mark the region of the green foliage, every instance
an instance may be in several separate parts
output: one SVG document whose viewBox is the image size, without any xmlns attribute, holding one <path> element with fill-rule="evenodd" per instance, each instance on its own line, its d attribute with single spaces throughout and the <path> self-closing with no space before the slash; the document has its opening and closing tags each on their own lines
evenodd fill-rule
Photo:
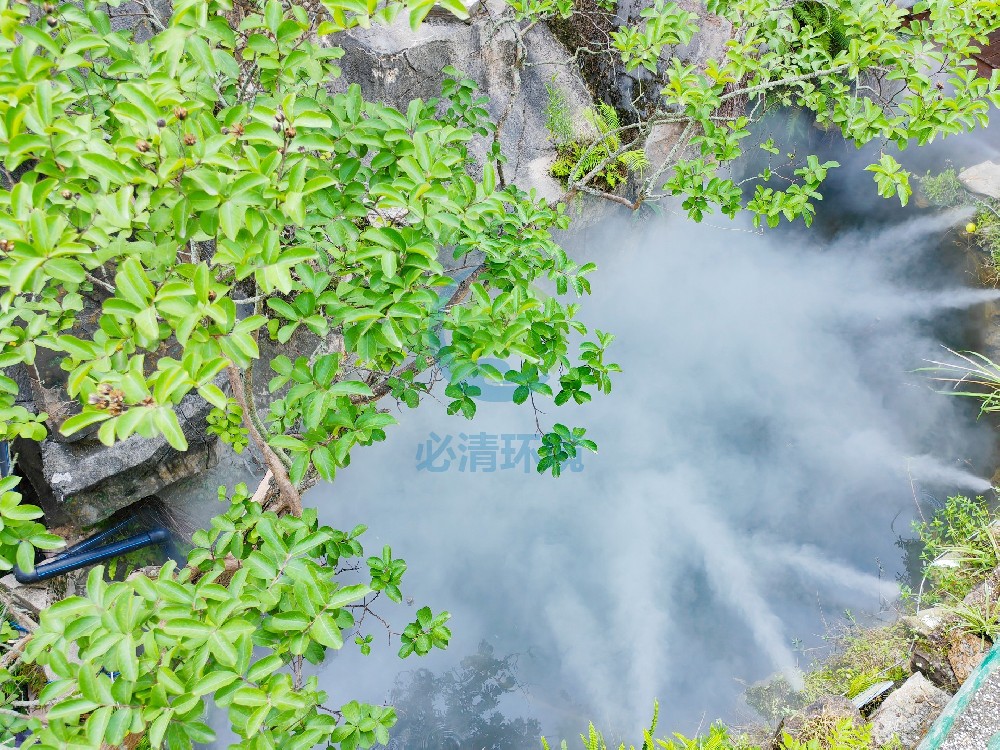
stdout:
<svg viewBox="0 0 1000 750">
<path fill-rule="evenodd" d="M 570 105 L 565 93 L 555 84 L 553 79 L 552 83 L 546 83 L 547 99 L 545 109 L 546 127 L 549 133 L 549 137 L 558 148 L 565 148 L 574 138 L 574 130 Z"/>
<path fill-rule="evenodd" d="M 213 408 L 207 418 L 208 426 L 207 430 L 208 434 L 216 435 L 233 448 L 236 453 L 242 453 L 248 443 L 249 430 L 243 426 L 244 420 L 243 408 L 232 398 L 227 399 L 225 409 Z"/>
<path fill-rule="evenodd" d="M 602 102 L 594 108 L 586 110 L 585 115 L 598 134 L 595 139 L 576 139 L 557 143 L 557 157 L 549 171 L 554 177 L 565 178 L 569 185 L 593 173 L 589 179 L 602 188 L 613 191 L 626 180 L 630 172 L 640 174 L 649 164 L 644 152 L 640 149 L 623 149 L 619 132 L 621 127 L 618 115 L 614 108 Z"/>
<path fill-rule="evenodd" d="M 794 20 L 798 23 L 800 36 L 811 34 L 810 40 L 831 59 L 837 58 L 840 54 L 848 51 L 850 42 L 846 28 L 838 13 L 828 4 L 814 0 L 805 0 L 795 4 L 791 9 Z"/>
<path fill-rule="evenodd" d="M 958 618 L 958 628 L 975 635 L 988 638 L 995 643 L 1000 635 L 1000 591 L 996 590 L 994 586 L 986 584 L 981 598 L 974 602 L 960 602 L 950 605 L 945 605 L 946 609 Z"/>
<path fill-rule="evenodd" d="M 957 361 L 931 361 L 930 366 L 921 370 L 932 374 L 931 380 L 945 384 L 945 390 L 939 391 L 943 394 L 975 399 L 980 402 L 981 414 L 985 414 L 1000 411 L 1000 367 L 986 356 L 975 352 L 960 353 L 951 351 Z"/>
<path fill-rule="evenodd" d="M 888 198 L 898 195 L 901 205 L 906 205 L 909 197 L 912 193 L 912 189 L 909 184 L 909 174 L 891 155 L 883 153 L 878 164 L 869 165 L 866 170 L 874 173 L 874 178 L 878 188 L 879 195 Z"/>
<path fill-rule="evenodd" d="M 507 4 L 515 11 L 515 18 L 520 21 L 550 17 L 569 18 L 573 11 L 573 0 L 507 0 Z"/>
<path fill-rule="evenodd" d="M 188 447 L 175 410 L 185 396 L 196 393 L 213 405 L 208 431 L 242 450 L 252 429 L 260 433 L 293 485 L 334 477 L 356 446 L 381 441 L 395 419 L 376 403 L 387 396 L 414 408 L 446 369 L 450 412 L 474 416 L 478 377 L 504 378 L 489 360 L 516 361 L 534 397 L 579 404 L 610 388 L 609 334 L 592 339 L 566 295 L 589 295 L 592 264 L 575 264 L 551 237 L 569 223 L 563 208 L 501 182 L 494 124 L 475 82 L 446 67 L 441 97 L 411 102 L 404 112 L 364 100 L 357 86 L 333 95 L 325 84 L 339 74 L 333 33 L 407 14 L 415 27 L 434 3 L 420 0 L 372 5 L 324 0 L 322 19 L 311 19 L 300 5 L 261 0 L 243 8 L 239 28 L 229 27 L 229 0 L 178 0 L 167 26 L 145 43 L 112 28 L 104 4 L 87 0 L 30 17 L 27 3 L 0 2 L 0 267 L 0 367 L 34 364 L 38 346 L 56 355 L 67 374 L 67 390 L 84 408 L 59 426 L 66 436 L 94 426 L 102 443 L 161 434 L 179 451 Z M 183 748 L 212 739 L 204 718 L 209 701 L 224 710 L 245 748 L 336 746 L 346 750 L 386 743 L 393 709 L 350 702 L 328 710 L 315 678 L 301 679 L 301 661 L 320 662 L 350 636 L 368 654 L 374 638 L 360 629 L 375 600 L 399 602 L 405 565 L 388 547 L 366 559 L 358 527 L 347 533 L 319 525 L 315 509 L 280 516 L 250 501 L 241 486 L 209 529 L 195 533 L 187 567 L 167 563 L 153 579 L 137 573 L 111 583 L 96 568 L 83 596 L 69 597 L 43 612 L 18 669 L 42 664 L 56 676 L 39 697 L 44 708 L 27 721 L 37 748 L 98 747 L 142 735 L 150 747 Z M 22 505 L 6 479 L 0 509 L 0 562 L 30 569 L 36 549 L 61 544 L 33 520 L 41 511 Z M 399 635 L 401 657 L 448 646 L 448 615 L 421 606 Z M 292 352 L 271 358 L 270 402 L 264 414 L 234 386 L 231 399 L 220 389 L 220 375 L 250 386 L 263 335 Z M 0 437 L 44 438 L 46 417 L 16 406 L 15 381 L 0 377 Z M 554 473 L 581 448 L 594 448 L 581 429 L 555 425 L 547 467 Z M 483 166 L 469 152 L 475 137 L 494 142 Z M 340 583 L 338 573 L 367 569 L 364 583 Z M 312 353 L 295 347 L 307 334 L 321 339 Z M 447 271 L 440 255 L 451 251 L 460 271 Z M 458 17 L 468 15 L 458 0 L 441 0 Z M 537 385 L 563 374 L 558 393 Z M 12 700 L 20 688 L 8 680 L 3 695 Z"/>
<path fill-rule="evenodd" d="M 39 627 L 26 647 L 27 662 L 45 665 L 55 677 L 42 691 L 40 701 L 53 704 L 44 722 L 29 720 L 38 748 L 97 747 L 102 739 L 117 746 L 129 735 L 148 733 L 151 747 L 181 748 L 212 740 L 213 732 L 203 722 L 206 700 L 224 709 L 244 748 L 310 747 L 323 742 L 349 749 L 385 742 L 395 718 L 393 709 L 349 703 L 332 715 L 319 710 L 325 698 L 314 676 L 301 683 L 283 668 L 298 657 L 320 664 L 329 650 L 343 647 L 345 634 L 355 629 L 385 581 L 373 574 L 369 583 L 338 585 L 331 571 L 363 556 L 359 528 L 347 534 L 319 524 L 313 509 L 298 517 L 261 511 L 241 485 L 231 499 L 229 511 L 213 520 L 211 529 L 196 532 L 187 567 L 178 570 L 169 562 L 153 580 L 139 573 L 122 582 L 106 583 L 101 567 L 90 572 L 85 596 L 68 597 L 42 613 Z M 402 656 L 447 644 L 446 613 L 435 615 L 424 606 L 404 632 Z"/>
<path fill-rule="evenodd" d="M 583 428 L 568 428 L 564 425 L 556 423 L 552 432 L 544 434 L 538 451 L 539 457 L 537 470 L 540 474 L 549 470 L 554 477 L 560 476 L 562 464 L 577 456 L 580 450 L 584 448 L 592 452 L 597 452 L 597 447 L 594 442 L 583 437 L 587 431 Z"/>
<path fill-rule="evenodd" d="M 688 44 L 698 29 L 697 21 L 698 17 L 695 13 L 682 9 L 677 3 L 664 0 L 656 0 L 653 6 L 644 8 L 639 15 L 645 21 L 641 25 L 633 26 L 628 25 L 611 33 L 613 49 L 619 52 L 622 61 L 630 71 L 642 66 L 651 73 L 657 74 L 660 55 L 664 48 L 671 45 Z"/>
<path fill-rule="evenodd" d="M 977 201 L 977 209 L 973 219 L 975 227 L 974 236 L 983 246 L 990 255 L 993 268 L 995 272 L 993 281 L 995 286 L 997 274 L 1000 274 L 1000 202 L 991 200 Z"/>
<path fill-rule="evenodd" d="M 745 692 L 745 698 L 750 706 L 769 721 L 776 721 L 795 712 L 825 695 L 841 695 L 851 699 L 878 682 L 904 679 L 909 673 L 908 668 L 911 642 L 904 627 L 898 623 L 877 627 L 863 627 L 849 617 L 848 625 L 825 636 L 830 648 L 826 655 L 810 664 L 804 675 L 804 688 L 796 693 L 782 676 L 749 686 Z"/>
<path fill-rule="evenodd" d="M 974 587 L 983 581 L 1000 563 L 1000 545 L 997 528 L 990 528 L 994 518 L 982 496 L 972 499 L 962 496 L 948 497 L 944 506 L 936 512 L 929 522 L 915 522 L 914 529 L 924 546 L 922 557 L 925 563 L 925 579 L 930 585 L 930 590 L 924 601 L 941 601 L 954 605 L 961 601 Z M 938 562 L 947 555 L 947 561 Z"/>
<path fill-rule="evenodd" d="M 969 199 L 969 195 L 959 180 L 955 168 L 948 168 L 934 175 L 928 171 L 925 176 L 919 179 L 919 185 L 930 204 L 939 207 L 949 207 L 965 204 Z"/>
<path fill-rule="evenodd" d="M 0 479 L 0 571 L 10 571 L 16 563 L 23 571 L 34 571 L 34 565 L 36 550 L 56 550 L 63 546 L 63 540 L 55 535 L 48 533 L 43 525 L 36 520 L 43 516 L 42 510 L 36 506 L 21 504 L 22 496 L 15 490 L 20 480 L 17 476 L 13 475 Z"/>
<path fill-rule="evenodd" d="M 481 372 L 479 358 L 525 358 L 547 371 L 572 366 L 567 338 L 586 329 L 572 319 L 576 308 L 541 296 L 533 282 L 543 278 L 582 291 L 578 270 L 548 233 L 568 221 L 560 210 L 510 187 L 500 189 L 492 163 L 478 184 L 467 176 L 469 140 L 494 128 L 473 81 L 456 76 L 445 81 L 442 100 L 414 101 L 404 113 L 363 101 L 357 87 L 336 96 L 313 84 L 335 77 L 340 50 L 314 41 L 304 10 L 269 0 L 243 21 L 239 35 L 215 17 L 229 7 L 219 0 L 210 9 L 180 4 L 165 31 L 143 44 L 125 43 L 96 4 L 67 9 L 56 26 L 22 23 L 28 8 L 17 3 L 3 11 L 8 35 L 2 47 L 0 88 L 20 93 L 0 113 L 24 112 L 0 138 L 0 155 L 9 171 L 27 162 L 35 165 L 11 190 L 0 191 L 0 225 L 5 251 L 0 261 L 0 314 L 9 315 L 4 364 L 31 363 L 38 345 L 64 356 L 69 392 L 87 405 L 60 428 L 67 435 L 99 423 L 98 437 L 107 445 L 130 436 L 163 434 L 176 449 L 187 447 L 173 408 L 194 390 L 229 417 L 235 412 L 214 380 L 229 365 L 247 370 L 258 357 L 261 332 L 284 344 L 302 327 L 321 337 L 342 336 L 346 355 L 275 361 L 280 373 L 271 386 L 294 381 L 292 389 L 270 405 L 268 441 L 290 461 L 293 482 L 313 472 L 328 480 L 348 462 L 351 447 L 382 439 L 391 419 L 372 403 L 399 384 L 401 370 L 421 371 L 447 357 L 457 388 Z M 452 281 L 438 261 L 438 248 L 447 246 L 461 259 L 475 250 L 485 254 L 469 299 L 444 307 L 438 295 Z M 39 436 L 38 416 L 10 411 L 7 431 Z M 329 2 L 332 20 L 320 24 L 320 35 L 363 21 Z M 253 61 L 259 91 L 248 101 L 236 60 Z M 255 291 L 255 314 L 238 316 L 238 283 Z M 98 330 L 89 334 L 78 326 L 82 308 L 97 314 Z M 350 376 L 359 366 L 374 374 L 375 388 Z M 392 14 L 408 7 L 417 16 L 428 7 L 389 3 Z M 162 356 L 162 347 L 176 341 L 180 356 Z M 14 43 L 14 28 L 27 29 L 24 45 Z M 491 331 L 501 319 L 507 334 L 497 337 Z M 381 222 L 387 211 L 406 219 Z M 224 429 L 239 445 L 246 437 Z"/>
<path fill-rule="evenodd" d="M 806 704 L 824 695 L 841 695 L 852 699 L 879 681 L 904 679 L 909 673 L 908 667 L 910 644 L 905 628 L 897 623 L 875 628 L 860 626 L 853 622 L 833 638 L 834 651 L 832 655 L 812 666 L 805 674 Z"/>
<path fill-rule="evenodd" d="M 871 750 L 871 725 L 855 726 L 850 719 L 828 720 L 821 716 L 805 723 L 794 738 L 787 733 L 773 746 L 779 750 Z M 733 737 L 728 728 L 721 722 L 712 723 L 707 734 L 689 737 L 676 733 L 670 738 L 656 738 L 654 734 L 657 726 L 658 706 L 656 706 L 650 728 L 644 731 L 640 750 L 763 750 L 757 745 L 751 744 L 743 737 Z M 580 737 L 583 750 L 609 750 L 603 735 L 590 723 L 587 734 Z M 544 736 L 541 741 L 543 750 L 551 750 Z M 568 745 L 563 740 L 560 750 L 567 750 Z M 625 743 L 620 743 L 618 750 L 625 750 Z M 629 745 L 629 750 L 636 750 L 636 745 Z"/>
<path fill-rule="evenodd" d="M 780 190 L 762 184 L 746 194 L 732 181 L 732 168 L 743 153 L 739 142 L 753 133 L 753 128 L 773 107 L 794 108 L 825 131 L 839 130 L 845 139 L 859 147 L 876 141 L 884 147 L 878 163 L 870 165 L 879 195 L 906 203 L 910 195 L 909 174 L 889 151 L 986 126 L 991 105 L 1000 104 L 1000 73 L 978 78 L 973 54 L 986 42 L 988 34 L 1000 28 L 1000 7 L 992 0 L 966 0 L 920 4 L 929 13 L 918 21 L 895 3 L 844 0 L 783 3 L 772 0 L 709 0 L 707 8 L 741 31 L 715 60 L 688 61 L 679 50 L 700 29 L 699 19 L 672 2 L 658 2 L 642 11 L 641 17 L 612 30 L 608 52 L 617 56 L 628 71 L 645 68 L 659 83 L 644 87 L 632 110 L 637 120 L 615 130 L 633 152 L 643 150 L 666 126 L 676 128 L 680 141 L 640 188 L 634 205 L 672 195 L 681 197 L 690 217 L 699 221 L 715 209 L 730 217 L 747 210 L 758 226 L 803 218 L 808 224 L 823 193 L 814 175 L 797 173 L 795 163 L 777 174 L 790 184 Z M 553 173 L 568 178 L 570 188 L 608 192 L 603 174 L 572 171 L 583 152 L 561 154 Z M 742 181 L 767 183 L 776 171 L 770 167 Z M 794 143 L 781 143 L 774 153 L 796 153 Z M 524 18 L 530 24 L 546 16 L 543 10 Z M 576 55 L 603 53 L 591 46 Z M 698 144 L 700 153 L 691 154 L 686 144 Z M 894 91 L 889 101 L 878 92 Z M 659 176 L 672 175 L 664 185 Z"/>
</svg>

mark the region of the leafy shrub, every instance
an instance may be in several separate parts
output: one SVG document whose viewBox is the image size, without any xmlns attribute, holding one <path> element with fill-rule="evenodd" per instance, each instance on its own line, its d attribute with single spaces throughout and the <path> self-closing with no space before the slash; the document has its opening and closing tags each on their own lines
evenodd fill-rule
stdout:
<svg viewBox="0 0 1000 750">
<path fill-rule="evenodd" d="M 964 204 L 969 201 L 969 195 L 959 180 L 955 168 L 948 168 L 935 175 L 928 171 L 919 181 L 919 185 L 927 199 L 932 205 L 940 207 L 950 207 Z"/>
<path fill-rule="evenodd" d="M 982 497 L 953 496 L 948 498 L 944 506 L 936 512 L 928 522 L 915 522 L 914 528 L 924 546 L 922 557 L 926 565 L 925 578 L 931 589 L 924 601 L 960 601 L 993 570 L 1000 564 L 1000 546 L 996 530 L 989 528 L 994 516 Z M 932 564 L 943 555 L 948 555 L 954 564 Z"/>
</svg>

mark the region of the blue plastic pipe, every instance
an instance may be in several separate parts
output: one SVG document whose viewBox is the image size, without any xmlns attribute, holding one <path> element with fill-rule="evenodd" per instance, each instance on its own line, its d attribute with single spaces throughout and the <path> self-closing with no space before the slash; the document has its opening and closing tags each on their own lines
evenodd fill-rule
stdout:
<svg viewBox="0 0 1000 750">
<path fill-rule="evenodd" d="M 157 544 L 161 544 L 169 540 L 170 535 L 167 529 L 158 527 L 132 537 L 91 550 L 80 550 L 71 554 L 62 556 L 49 562 L 38 565 L 33 572 L 28 573 L 15 566 L 14 573 L 15 579 L 22 584 L 36 583 L 60 575 L 133 551 Z"/>
</svg>

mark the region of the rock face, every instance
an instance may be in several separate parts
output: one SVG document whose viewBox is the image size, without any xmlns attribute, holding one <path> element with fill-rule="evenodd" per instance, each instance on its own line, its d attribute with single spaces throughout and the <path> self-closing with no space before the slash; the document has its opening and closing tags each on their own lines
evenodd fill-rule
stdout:
<svg viewBox="0 0 1000 750">
<path fill-rule="evenodd" d="M 969 192 L 995 199 L 1000 200 L 1000 164 L 992 161 L 987 161 L 962 171 L 959 175 L 959 179 Z"/>
<path fill-rule="evenodd" d="M 959 684 L 966 681 L 993 646 L 989 641 L 981 637 L 960 631 L 953 631 L 947 636 L 948 648 L 947 659 Z"/>
<path fill-rule="evenodd" d="M 342 91 L 347 85 L 358 83 L 366 99 L 379 101 L 404 111 L 410 100 L 440 96 L 444 67 L 451 66 L 478 83 L 482 95 L 489 97 L 488 107 L 494 121 L 500 125 L 500 145 L 508 160 L 504 177 L 525 189 L 536 188 L 545 198 L 555 198 L 562 193 L 559 183 L 547 173 L 556 152 L 546 127 L 545 108 L 549 98 L 546 85 L 557 87 L 565 95 L 573 122 L 585 123 L 584 110 L 594 104 L 586 87 L 572 65 L 565 64 L 571 55 L 543 24 L 533 27 L 524 40 L 525 64 L 519 71 L 515 64 L 520 53 L 513 29 L 513 11 L 501 0 L 489 0 L 471 9 L 469 22 L 444 14 L 432 14 L 416 32 L 411 31 L 405 16 L 388 26 L 352 30 L 337 36 L 334 42 L 346 52 L 339 62 L 344 74 L 333 85 Z M 478 143 L 478 156 L 485 155 L 487 143 Z"/>
<path fill-rule="evenodd" d="M 924 675 L 934 684 L 950 692 L 956 691 L 960 685 L 948 656 L 949 648 L 947 633 L 955 619 L 953 614 L 942 608 L 937 607 L 924 610 L 912 616 L 903 618 L 902 621 L 915 637 L 911 661 L 911 669 Z"/>
<path fill-rule="evenodd" d="M 911 749 L 916 747 L 949 700 L 949 695 L 932 684 L 921 673 L 915 673 L 898 689 L 889 695 L 871 718 L 873 746 L 879 747 L 890 742 L 894 736 L 898 737 L 903 748 Z"/>
<path fill-rule="evenodd" d="M 556 20 L 549 22 L 558 38 L 570 49 L 585 47 L 591 50 L 607 50 L 601 53 L 580 55 L 579 60 L 584 77 L 594 96 L 610 104 L 628 117 L 647 115 L 659 102 L 659 92 L 664 71 L 664 64 L 655 76 L 641 66 L 632 71 L 627 71 L 619 55 L 609 48 L 609 36 L 615 25 L 643 23 L 641 13 L 655 4 L 654 0 L 620 0 L 613 15 L 604 10 L 593 0 L 578 0 L 573 4 L 582 19 L 575 16 L 567 21 Z M 677 4 L 681 9 L 697 14 L 699 29 L 689 44 L 665 48 L 661 60 L 668 60 L 675 54 L 685 63 L 701 68 L 710 59 L 721 59 L 734 31 L 729 21 L 706 12 L 703 0 L 678 0 Z M 680 125 L 659 125 L 652 131 L 646 154 L 654 165 L 670 152 L 683 130 Z"/>
<path fill-rule="evenodd" d="M 190 448 L 182 453 L 173 449 L 162 436 L 150 439 L 135 435 L 108 448 L 91 438 L 72 442 L 47 439 L 40 444 L 19 441 L 14 447 L 19 454 L 19 468 L 32 484 L 50 524 L 72 521 L 74 525 L 86 525 L 99 521 L 119 509 L 176 482 L 213 466 L 218 460 L 217 443 L 206 434 L 206 418 L 212 407 L 196 394 L 191 394 L 177 406 L 177 415 Z"/>
</svg>

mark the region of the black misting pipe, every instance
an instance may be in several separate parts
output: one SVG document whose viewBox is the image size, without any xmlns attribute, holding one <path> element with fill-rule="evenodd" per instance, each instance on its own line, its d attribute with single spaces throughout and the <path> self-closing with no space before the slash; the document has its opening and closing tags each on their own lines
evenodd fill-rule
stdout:
<svg viewBox="0 0 1000 750">
<path fill-rule="evenodd" d="M 170 533 L 166 528 L 158 527 L 113 543 L 91 549 L 99 541 L 125 525 L 127 521 L 118 526 L 84 541 L 51 560 L 36 566 L 34 571 L 29 573 L 15 565 L 14 572 L 15 579 L 22 584 L 36 583 L 60 575 L 130 552 L 150 546 L 167 542 L 170 538 Z"/>
</svg>

